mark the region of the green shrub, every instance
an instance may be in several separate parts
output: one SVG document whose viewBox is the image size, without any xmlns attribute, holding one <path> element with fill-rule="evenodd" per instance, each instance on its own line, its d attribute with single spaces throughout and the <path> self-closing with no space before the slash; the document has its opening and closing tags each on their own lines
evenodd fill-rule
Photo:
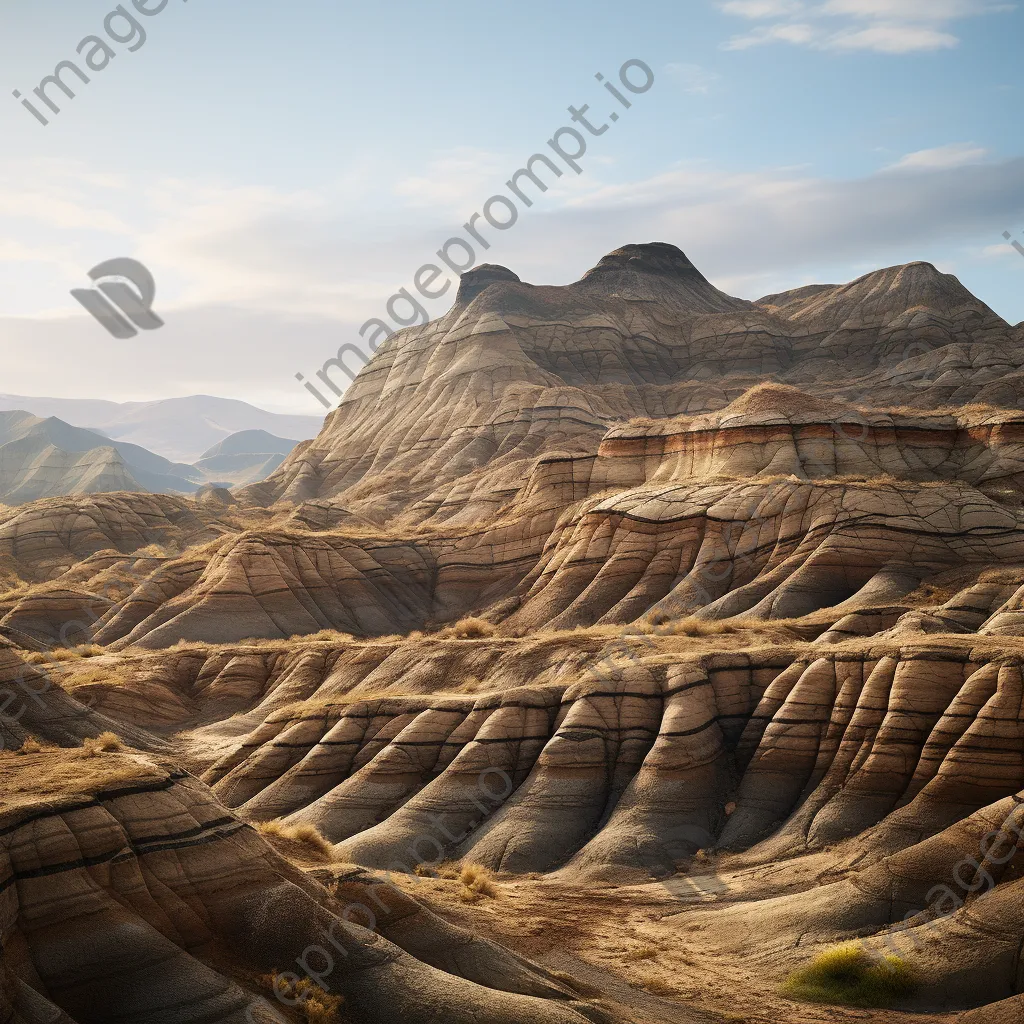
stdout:
<svg viewBox="0 0 1024 1024">
<path fill-rule="evenodd" d="M 914 994 L 918 986 L 912 970 L 903 960 L 894 956 L 871 956 L 860 944 L 849 943 L 824 952 L 815 957 L 809 964 L 790 975 L 782 989 L 782 994 L 798 1000 L 836 1005 L 884 1008 L 889 1007 Z"/>
</svg>

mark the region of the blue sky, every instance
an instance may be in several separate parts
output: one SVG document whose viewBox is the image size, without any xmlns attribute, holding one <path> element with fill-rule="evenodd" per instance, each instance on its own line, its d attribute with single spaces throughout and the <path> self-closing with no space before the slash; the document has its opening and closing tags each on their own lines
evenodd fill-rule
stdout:
<svg viewBox="0 0 1024 1024">
<path fill-rule="evenodd" d="M 1021 141 L 1024 15 L 1015 4 L 972 0 L 758 0 L 623 3 L 523 0 L 510 8 L 447 0 L 366 5 L 313 0 L 292 6 L 266 0 L 173 0 L 151 17 L 134 14 L 148 37 L 134 52 L 126 21 L 111 23 L 129 42 L 108 41 L 116 56 L 87 84 L 43 128 L 9 93 L 31 91 L 90 34 L 103 35 L 111 0 L 18 0 L 5 11 L 0 56 L 7 89 L 0 113 L 5 143 L 0 162 L 0 331 L 5 357 L 0 392 L 143 400 L 199 392 L 242 398 L 280 411 L 319 412 L 293 374 L 312 375 L 412 275 L 560 126 L 570 124 L 567 106 L 588 103 L 597 119 L 620 107 L 593 77 L 599 71 L 614 82 L 624 60 L 641 59 L 655 72 L 655 84 L 600 137 L 590 138 L 582 175 L 567 173 L 482 256 L 536 283 L 566 283 L 625 242 L 660 240 L 678 244 L 718 286 L 747 299 L 812 282 L 842 282 L 879 267 L 923 258 L 954 274 L 1010 322 L 1024 321 L 1024 259 L 1001 238 L 1007 229 L 1024 243 L 1024 153 Z M 70 296 L 94 264 L 120 255 L 141 259 L 155 275 L 162 329 L 123 342 L 110 337 Z M 449 307 L 452 292 L 427 306 L 434 317 Z"/>
</svg>

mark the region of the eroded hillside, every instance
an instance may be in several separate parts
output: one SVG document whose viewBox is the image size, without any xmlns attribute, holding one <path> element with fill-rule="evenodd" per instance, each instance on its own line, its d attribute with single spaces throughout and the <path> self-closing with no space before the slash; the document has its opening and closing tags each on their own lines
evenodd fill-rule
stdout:
<svg viewBox="0 0 1024 1024">
<path fill-rule="evenodd" d="M 671 245 L 619 249 L 570 287 L 532 287 L 501 267 L 469 272 L 448 315 L 388 339 L 314 441 L 299 446 L 266 482 L 194 499 L 125 493 L 40 501 L 0 512 L 0 667 L 10 698 L 4 706 L 7 1019 L 28 1022 L 264 1020 L 296 1019 L 300 1004 L 272 997 L 274 971 L 327 1001 L 324 1020 L 512 1022 L 647 1021 L 1023 1020 L 1024 862 L 1016 855 L 1024 780 L 1024 338 L 951 278 L 922 263 L 749 302 L 721 294 Z M 851 940 L 869 965 L 896 954 L 912 983 L 874 1010 L 800 1002 L 791 978 L 819 954 Z M 371 920 L 345 913 L 385 888 L 390 909 Z"/>
</svg>

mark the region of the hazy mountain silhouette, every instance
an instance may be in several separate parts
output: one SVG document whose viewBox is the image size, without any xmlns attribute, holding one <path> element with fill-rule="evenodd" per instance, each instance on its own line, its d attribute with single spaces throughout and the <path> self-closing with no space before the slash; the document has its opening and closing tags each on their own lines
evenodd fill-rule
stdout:
<svg viewBox="0 0 1024 1024">
<path fill-rule="evenodd" d="M 320 416 L 287 415 L 268 412 L 242 401 L 202 395 L 145 402 L 120 403 L 102 400 L 35 397 L 0 394 L 0 409 L 23 410 L 41 417 L 55 416 L 117 439 L 139 445 L 172 461 L 190 463 L 205 456 L 206 451 L 235 432 L 253 430 L 263 430 L 278 437 L 292 437 L 302 440 L 314 437 L 323 425 Z"/>
</svg>

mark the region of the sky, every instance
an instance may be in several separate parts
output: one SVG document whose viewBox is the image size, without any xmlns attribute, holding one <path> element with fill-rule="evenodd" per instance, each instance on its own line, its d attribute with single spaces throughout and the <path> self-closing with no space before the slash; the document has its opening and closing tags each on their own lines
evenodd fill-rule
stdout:
<svg viewBox="0 0 1024 1024">
<path fill-rule="evenodd" d="M 482 222 L 489 248 L 474 255 L 540 285 L 571 283 L 613 249 L 630 242 L 663 241 L 678 245 L 718 288 L 748 299 L 811 283 L 842 283 L 881 267 L 923 259 L 954 275 L 1011 324 L 1024 320 L 1024 258 L 1002 235 L 1024 244 L 1023 13 L 1018 4 L 970 0 L 568 0 L 491 5 L 453 0 L 359 4 L 336 0 L 165 0 L 124 0 L 11 0 L 2 14 L 0 116 L 0 393 L 140 401 L 201 393 L 242 399 L 275 411 L 314 414 L 325 410 L 302 385 L 344 344 L 367 348 L 358 327 L 371 318 L 387 319 L 387 303 L 454 236 L 534 153 L 544 152 L 563 172 L 503 229 Z M 95 265 L 122 256 L 141 261 L 153 275 L 161 327 L 116 339 L 73 298 Z M 68 59 L 90 78 L 86 85 L 65 69 L 74 100 L 50 86 L 55 114 L 32 91 Z M 578 130 L 587 147 L 574 169 L 548 145 L 553 137 L 570 156 L 576 140 L 561 128 Z M 432 319 L 450 309 L 455 285 L 421 307 Z M 597 135 L 585 131 L 568 110 L 585 105 Z M 45 126 L 20 102 L 27 98 L 48 118 Z"/>
</svg>

